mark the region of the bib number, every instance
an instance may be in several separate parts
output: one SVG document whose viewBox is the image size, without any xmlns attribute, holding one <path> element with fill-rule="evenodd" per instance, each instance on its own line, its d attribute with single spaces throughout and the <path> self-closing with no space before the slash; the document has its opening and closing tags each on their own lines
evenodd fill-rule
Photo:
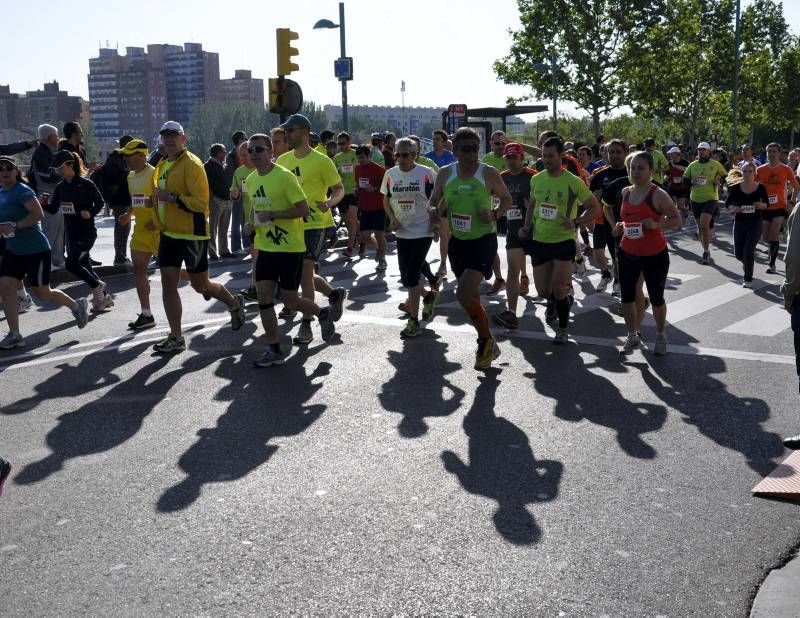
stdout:
<svg viewBox="0 0 800 618">
<path fill-rule="evenodd" d="M 452 214 L 451 219 L 454 231 L 465 233 L 469 233 L 471 230 L 471 215 Z"/>
<path fill-rule="evenodd" d="M 624 236 L 629 239 L 634 240 L 641 239 L 644 235 L 643 228 L 641 223 L 624 223 Z"/>
<path fill-rule="evenodd" d="M 359 188 L 365 189 L 370 186 L 370 184 L 368 178 L 363 177 L 359 177 Z"/>
<path fill-rule="evenodd" d="M 754 204 L 749 204 L 747 205 L 743 205 L 739 208 L 741 208 L 741 213 L 744 214 L 754 214 L 756 209 Z"/>
<path fill-rule="evenodd" d="M 512 208 L 506 211 L 506 216 L 509 221 L 516 220 L 522 220 L 522 210 L 519 208 Z"/>
<path fill-rule="evenodd" d="M 776 195 L 772 195 L 768 196 L 768 201 L 769 205 L 774 205 L 778 203 L 778 196 Z"/>
<path fill-rule="evenodd" d="M 707 185 L 707 178 L 703 176 L 698 176 L 693 179 L 693 183 L 694 185 L 703 186 Z"/>
<path fill-rule="evenodd" d="M 75 215 L 76 213 L 73 203 L 69 202 L 61 202 L 61 210 L 63 214 L 70 215 Z"/>
<path fill-rule="evenodd" d="M 142 208 L 147 206 L 147 197 L 143 194 L 131 194 L 132 204 L 132 208 Z"/>
<path fill-rule="evenodd" d="M 242 181 L 241 184 L 241 193 L 243 194 L 247 194 L 248 192 L 246 181 Z"/>
<path fill-rule="evenodd" d="M 683 183 L 683 177 L 681 176 L 673 176 L 672 179 L 672 183 L 676 185 L 679 185 Z"/>
<path fill-rule="evenodd" d="M 342 164 L 341 167 L 341 173 L 346 174 L 352 174 L 354 170 L 354 166 L 351 164 Z"/>
<path fill-rule="evenodd" d="M 549 204 L 543 203 L 539 205 L 539 214 L 541 219 L 553 221 L 556 220 L 558 214 L 558 210 L 556 206 Z"/>
<path fill-rule="evenodd" d="M 407 214 L 411 212 L 414 208 L 415 200 L 402 199 L 404 200 L 398 200 L 397 204 L 400 210 L 403 214 Z"/>
</svg>

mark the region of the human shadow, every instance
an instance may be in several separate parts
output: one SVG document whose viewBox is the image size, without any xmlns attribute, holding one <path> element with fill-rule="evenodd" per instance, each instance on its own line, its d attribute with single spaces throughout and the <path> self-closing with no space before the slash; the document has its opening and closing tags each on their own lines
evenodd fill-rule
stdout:
<svg viewBox="0 0 800 618">
<path fill-rule="evenodd" d="M 25 357 L 19 362 L 27 362 L 48 353 L 63 352 L 69 350 L 71 345 L 79 343 L 77 339 L 65 343 L 52 350 L 36 354 L 35 351 L 51 342 L 51 336 L 60 332 L 76 328 L 75 322 L 71 318 L 64 322 L 46 329 L 41 330 L 25 337 Z M 6 355 L 6 350 L 0 353 L 0 372 L 14 364 Z"/>
<path fill-rule="evenodd" d="M 527 435 L 518 427 L 506 419 L 495 415 L 494 409 L 497 388 L 500 382 L 495 373 L 477 377 L 479 381 L 472 406 L 464 419 L 463 426 L 469 440 L 467 464 L 453 451 L 444 451 L 441 456 L 445 469 L 456 476 L 464 489 L 470 493 L 490 498 L 499 504 L 492 518 L 497 531 L 504 539 L 516 545 L 530 545 L 538 542 L 543 532 L 528 508 L 529 504 L 554 500 L 557 496 L 564 465 L 556 460 L 535 460 Z"/>
<path fill-rule="evenodd" d="M 215 373 L 229 381 L 218 393 L 215 399 L 232 401 L 227 411 L 219 418 L 215 427 L 199 429 L 198 439 L 180 458 L 178 462 L 186 477 L 164 491 L 155 506 L 160 513 L 170 513 L 186 509 L 199 498 L 205 485 L 242 478 L 269 460 L 279 447 L 271 442 L 276 438 L 298 435 L 310 427 L 327 410 L 323 404 L 304 405 L 322 388 L 322 380 L 312 381 L 330 374 L 331 365 L 326 362 L 319 363 L 310 373 L 306 373 L 305 362 L 322 347 L 312 349 L 302 348 L 288 359 L 285 365 L 262 370 L 254 369 L 244 355 L 238 359 L 229 357 L 221 362 Z"/>
<path fill-rule="evenodd" d="M 402 415 L 398 427 L 399 436 L 406 438 L 417 438 L 427 433 L 428 427 L 425 418 L 448 416 L 459 408 L 464 397 L 464 391 L 453 384 L 446 376 L 460 370 L 461 364 L 446 361 L 447 345 L 433 332 L 423 331 L 423 335 L 413 340 L 404 339 L 402 351 L 389 351 L 387 355 L 389 361 L 394 368 L 391 378 L 383 384 L 379 399 L 382 409 Z"/>
<path fill-rule="evenodd" d="M 725 361 L 714 356 L 698 355 L 685 357 L 678 363 L 632 363 L 628 365 L 639 370 L 646 385 L 663 402 L 683 415 L 684 422 L 695 426 L 699 432 L 721 446 L 737 451 L 745 456 L 748 466 L 762 476 L 769 474 L 775 465 L 772 459 L 781 456 L 784 451 L 780 436 L 763 430 L 762 425 L 770 416 L 770 408 L 764 400 L 756 398 L 740 398 L 729 392 L 725 384 L 711 375 L 726 373 Z"/>
</svg>

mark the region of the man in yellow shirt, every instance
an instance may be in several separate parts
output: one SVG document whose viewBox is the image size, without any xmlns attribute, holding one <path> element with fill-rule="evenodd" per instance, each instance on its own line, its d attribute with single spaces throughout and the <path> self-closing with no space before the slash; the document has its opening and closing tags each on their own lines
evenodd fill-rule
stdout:
<svg viewBox="0 0 800 618">
<path fill-rule="evenodd" d="M 153 222 L 160 231 L 158 253 L 164 306 L 171 331 L 166 339 L 154 345 L 154 350 L 159 353 L 177 353 L 186 349 L 181 327 L 182 306 L 178 289 L 181 267 L 184 263 L 193 289 L 208 299 L 212 297 L 225 303 L 230 310 L 232 330 L 239 330 L 245 322 L 244 298 L 240 295 L 233 296 L 223 285 L 209 281 L 208 273 L 209 207 L 209 187 L 202 161 L 186 149 L 186 136 L 182 126 L 173 120 L 163 124 L 160 133 L 166 156 L 158 163 L 153 175 L 153 186 L 157 205 Z"/>
<path fill-rule="evenodd" d="M 128 324 L 128 328 L 135 331 L 148 329 L 156 326 L 150 305 L 150 288 L 147 272 L 147 268 L 152 257 L 158 254 L 159 232 L 153 220 L 153 199 L 154 189 L 153 176 L 155 168 L 147 162 L 148 146 L 143 140 L 133 139 L 117 151 L 124 156 L 130 170 L 127 181 L 131 200 L 131 209 L 119 217 L 120 226 L 129 226 L 132 217 L 135 218 L 135 227 L 130 242 L 131 254 L 135 280 L 141 311 L 136 320 Z"/>
<path fill-rule="evenodd" d="M 280 349 L 277 319 L 274 308 L 275 291 L 280 286 L 282 302 L 292 311 L 299 310 L 306 315 L 317 315 L 324 341 L 329 341 L 336 332 L 330 307 L 322 309 L 311 300 L 298 296 L 306 249 L 303 218 L 309 213 L 308 203 L 295 175 L 288 170 L 272 162 L 272 141 L 266 134 L 255 134 L 248 140 L 248 152 L 256 169 L 246 180 L 252 211 L 250 219 L 246 225 L 247 232 L 254 234 L 254 245 L 258 252 L 255 267 L 255 275 L 260 313 L 268 347 L 254 364 L 258 367 L 265 367 L 286 362 Z"/>
<path fill-rule="evenodd" d="M 338 321 L 341 316 L 346 293 L 343 288 L 333 289 L 325 279 L 314 272 L 326 243 L 326 229 L 335 226 L 330 209 L 338 204 L 344 196 L 344 188 L 339 174 L 332 160 L 325 154 L 320 153 L 310 147 L 309 136 L 311 129 L 310 121 L 302 114 L 293 114 L 281 126 L 285 131 L 290 150 L 277 158 L 276 163 L 294 173 L 307 198 L 309 211 L 305 218 L 304 226 L 305 254 L 301 284 L 303 298 L 313 301 L 316 289 L 328 298 L 334 321 Z M 294 343 L 310 343 L 313 339 L 311 328 L 312 313 L 305 313 L 297 335 L 294 339 Z"/>
</svg>

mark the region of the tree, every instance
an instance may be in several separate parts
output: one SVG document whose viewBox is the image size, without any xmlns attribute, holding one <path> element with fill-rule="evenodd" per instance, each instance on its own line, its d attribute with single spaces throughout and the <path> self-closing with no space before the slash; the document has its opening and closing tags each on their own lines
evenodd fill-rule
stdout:
<svg viewBox="0 0 800 618">
<path fill-rule="evenodd" d="M 307 117 L 311 123 L 313 132 L 319 133 L 328 128 L 328 120 L 326 114 L 321 106 L 316 105 L 314 101 L 304 101 L 300 113 Z"/>
<path fill-rule="evenodd" d="M 599 133 L 601 116 L 606 115 L 626 102 L 620 98 L 621 90 L 622 50 L 631 43 L 635 44 L 652 23 L 656 23 L 666 4 L 666 0 L 584 0 L 580 2 L 535 0 L 518 0 L 522 29 L 511 32 L 512 44 L 509 55 L 494 63 L 494 70 L 505 83 L 532 87 L 532 97 L 550 98 L 552 90 L 552 76 L 547 72 L 537 71 L 532 67 L 537 63 L 549 64 L 551 58 L 555 55 L 561 98 L 574 102 L 590 113 L 594 132 Z"/>
<path fill-rule="evenodd" d="M 231 148 L 230 137 L 235 130 L 244 130 L 248 135 L 258 132 L 267 132 L 274 126 L 278 125 L 278 117 L 268 112 L 262 105 L 254 103 L 198 103 L 193 109 L 192 119 L 185 129 L 189 138 L 188 146 L 191 151 L 201 158 L 205 158 L 211 145 L 215 143 L 222 143 Z"/>
</svg>

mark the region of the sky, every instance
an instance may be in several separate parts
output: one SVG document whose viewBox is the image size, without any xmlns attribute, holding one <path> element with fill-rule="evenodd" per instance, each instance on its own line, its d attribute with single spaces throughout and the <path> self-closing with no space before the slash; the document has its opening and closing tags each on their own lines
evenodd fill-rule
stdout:
<svg viewBox="0 0 800 618">
<path fill-rule="evenodd" d="M 7 64 L 0 75 L 0 84 L 10 84 L 13 92 L 40 89 L 45 81 L 57 80 L 68 91 L 88 99 L 88 59 L 108 44 L 124 53 L 125 46 L 145 46 L 149 43 L 201 42 L 205 50 L 219 53 L 221 78 L 231 78 L 235 69 L 252 69 L 254 77 L 266 79 L 276 74 L 275 28 L 286 27 L 300 34 L 294 43 L 301 53 L 295 60 L 301 70 L 289 76 L 300 84 L 306 99 L 321 104 L 341 104 L 341 88 L 333 73 L 333 60 L 339 56 L 339 30 L 313 30 L 313 24 L 324 17 L 338 24 L 338 2 L 329 0 L 294 0 L 290 3 L 267 0 L 173 0 L 124 2 L 103 0 L 82 0 L 75 18 L 75 4 L 58 0 L 37 0 L 37 13 L 51 20 L 50 38 L 38 36 L 24 26 L 31 18 L 28 4 L 16 1 L 4 10 L 5 23 L 21 25 L 3 30 L 3 47 L 21 51 L 17 61 Z M 508 30 L 520 27 L 516 0 L 345 0 L 346 54 L 354 58 L 354 80 L 348 83 L 348 104 L 401 105 L 400 81 L 406 81 L 405 106 L 442 106 L 461 102 L 470 107 L 503 106 L 508 96 L 520 97 L 529 93 L 526 88 L 506 85 L 496 79 L 491 63 L 507 54 L 511 40 Z M 788 23 L 800 24 L 800 1 L 790 0 L 783 3 Z M 577 113 L 575 106 L 559 101 L 559 112 Z M 526 102 L 549 104 L 549 100 L 531 100 Z M 532 114 L 524 119 L 534 121 Z"/>
</svg>

